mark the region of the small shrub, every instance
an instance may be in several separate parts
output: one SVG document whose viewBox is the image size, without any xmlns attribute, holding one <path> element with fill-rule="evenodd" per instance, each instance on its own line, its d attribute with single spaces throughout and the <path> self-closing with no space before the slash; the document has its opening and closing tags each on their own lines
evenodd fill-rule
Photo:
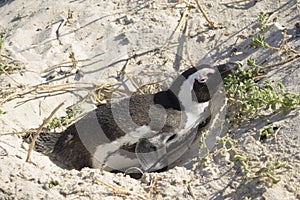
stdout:
<svg viewBox="0 0 300 200">
<path fill-rule="evenodd" d="M 240 121 L 245 121 L 255 119 L 259 117 L 264 117 L 262 111 L 267 114 L 274 114 L 280 112 L 286 114 L 290 111 L 295 109 L 300 106 L 300 95 L 298 94 L 286 91 L 283 85 L 279 83 L 273 86 L 270 81 L 266 81 L 261 84 L 254 81 L 254 79 L 257 74 L 256 70 L 252 68 L 248 70 L 242 70 L 235 74 L 229 76 L 225 78 L 224 84 L 229 98 L 231 103 L 235 108 L 236 112 L 234 116 L 232 116 L 232 121 L 236 121 L 237 118 L 239 122 Z"/>
</svg>

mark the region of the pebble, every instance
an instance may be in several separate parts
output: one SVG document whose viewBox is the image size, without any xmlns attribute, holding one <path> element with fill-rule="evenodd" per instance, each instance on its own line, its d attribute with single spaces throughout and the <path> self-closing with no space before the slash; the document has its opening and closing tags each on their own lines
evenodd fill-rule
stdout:
<svg viewBox="0 0 300 200">
<path fill-rule="evenodd" d="M 128 25 L 134 22 L 132 17 L 128 15 L 125 15 L 125 16 L 118 19 L 117 18 L 117 22 L 123 25 Z"/>
</svg>

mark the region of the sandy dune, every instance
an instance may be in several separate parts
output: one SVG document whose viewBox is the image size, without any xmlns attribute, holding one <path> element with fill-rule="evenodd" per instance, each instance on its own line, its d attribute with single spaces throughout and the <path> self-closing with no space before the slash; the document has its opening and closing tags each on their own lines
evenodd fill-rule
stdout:
<svg viewBox="0 0 300 200">
<path fill-rule="evenodd" d="M 0 73 L 0 94 L 11 91 L 22 95 L 7 96 L 0 99 L 0 108 L 7 114 L 0 114 L 0 134 L 38 128 L 59 103 L 65 102 L 64 106 L 54 115 L 58 117 L 66 115 L 66 108 L 80 101 L 84 101 L 83 110 L 87 111 L 93 108 L 95 101 L 89 95 L 96 85 L 119 82 L 127 96 L 135 91 L 136 87 L 151 82 L 159 82 L 160 87 L 151 90 L 167 88 L 174 77 L 189 66 L 203 63 L 214 64 L 239 61 L 246 66 L 247 59 L 254 58 L 259 65 L 268 65 L 288 60 L 290 55 L 281 51 L 249 47 L 249 40 L 259 33 L 258 18 L 260 12 L 270 13 L 270 17 L 267 30 L 263 33 L 268 43 L 279 48 L 283 37 L 282 30 L 286 29 L 286 46 L 299 51 L 299 2 L 295 0 L 253 1 L 232 2 L 227 0 L 213 1 L 200 1 L 206 13 L 216 26 L 224 28 L 211 29 L 196 5 L 192 0 L 190 10 L 185 2 L 178 4 L 166 0 L 152 1 L 125 1 L 115 0 L 111 1 L 81 0 L 44 1 L 2 0 L 0 4 L 0 32 L 6 33 L 1 51 L 1 59 L 20 68 L 8 74 Z M 275 176 L 281 180 L 276 185 L 263 178 L 253 178 L 245 179 L 238 166 L 228 163 L 226 159 L 209 155 L 203 160 L 191 160 L 183 166 L 176 167 L 166 172 L 145 174 L 144 179 L 136 180 L 122 174 L 112 174 L 98 169 L 68 170 L 59 167 L 46 156 L 33 152 L 31 156 L 32 163 L 25 162 L 28 145 L 22 143 L 21 137 L 17 135 L 0 136 L 0 199 L 231 199 L 300 199 L 300 154 L 299 150 L 300 136 L 300 116 L 297 110 L 284 116 L 273 116 L 269 120 L 280 128 L 275 139 L 262 143 L 257 141 L 259 130 L 267 124 L 264 120 L 256 121 L 232 131 L 232 137 L 238 141 L 238 147 L 260 161 L 257 165 L 264 166 L 267 161 L 283 160 L 289 164 L 289 169 Z M 288 90 L 300 93 L 300 72 L 299 58 L 270 69 L 265 79 L 274 83 L 281 82 Z M 188 30 L 176 28 L 181 19 L 181 13 L 187 14 Z M 126 74 L 118 79 L 119 72 L 125 67 Z M 72 62 L 71 53 L 78 62 Z M 55 90 L 59 84 L 63 89 Z"/>
</svg>

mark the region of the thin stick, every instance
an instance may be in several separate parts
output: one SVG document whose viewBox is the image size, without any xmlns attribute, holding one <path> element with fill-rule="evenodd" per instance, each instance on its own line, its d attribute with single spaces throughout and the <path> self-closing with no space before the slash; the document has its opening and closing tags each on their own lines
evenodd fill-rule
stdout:
<svg viewBox="0 0 300 200">
<path fill-rule="evenodd" d="M 72 68 L 74 69 L 78 68 L 77 67 L 78 62 L 75 57 L 75 53 L 74 52 L 70 52 L 69 57 L 71 60 L 72 64 Z"/>
<path fill-rule="evenodd" d="M 124 73 L 133 85 L 142 95 L 143 93 L 143 92 L 137 84 L 132 78 L 133 77 L 131 77 L 126 73 L 124 71 Z"/>
<path fill-rule="evenodd" d="M 4 54 L 0 54 L 0 57 L 3 57 L 13 61 L 17 61 L 20 62 L 19 60 L 15 60 L 12 58 Z"/>
<path fill-rule="evenodd" d="M 276 141 L 277 144 L 277 134 L 278 134 L 280 130 L 283 126 L 279 126 L 277 130 L 276 130 L 274 134 L 274 138 Z"/>
<path fill-rule="evenodd" d="M 34 133 L 38 131 L 36 130 L 23 130 L 25 131 L 16 132 L 12 132 L 4 133 L 0 134 L 0 138 L 1 136 L 10 135 L 20 135 L 26 133 Z"/>
<path fill-rule="evenodd" d="M 42 124 L 38 129 L 36 134 L 33 139 L 28 150 L 27 159 L 26 157 L 26 162 L 30 162 L 30 156 L 33 149 L 35 145 L 35 143 L 39 135 L 42 130 L 43 127 L 49 122 L 53 115 L 57 112 L 60 107 L 64 105 L 64 102 L 63 102 L 57 106 L 52 112 L 49 116 L 49 117 L 44 120 Z"/>
<path fill-rule="evenodd" d="M 9 74 L 5 69 L 1 68 L 0 68 L 6 75 L 7 76 L 14 82 L 16 83 L 18 87 L 21 87 L 23 85 L 18 82 L 11 76 Z"/>
<path fill-rule="evenodd" d="M 261 76 L 257 76 L 253 77 L 253 79 L 255 82 L 261 80 L 262 78 L 266 78 L 272 75 L 259 75 Z"/>
<path fill-rule="evenodd" d="M 43 93 L 47 93 L 55 92 L 63 90 L 74 89 L 79 89 L 79 87 L 76 85 L 92 85 L 90 86 L 85 86 L 80 88 L 82 89 L 91 89 L 95 87 L 96 87 L 96 85 L 92 83 L 89 83 L 81 82 L 79 83 L 71 83 L 56 85 L 53 86 L 49 85 L 42 85 L 36 86 L 33 88 L 17 92 L 15 92 L 9 95 L 1 101 L 0 102 L 0 106 L 4 104 L 6 102 L 16 98 L 20 98 L 27 94 L 34 92 L 39 93 L 37 94 Z"/>
<path fill-rule="evenodd" d="M 60 36 L 59 31 L 61 27 L 65 20 L 63 19 L 62 19 L 59 21 L 60 23 L 56 31 L 56 38 L 59 42 L 60 45 L 62 45 L 62 43 L 60 39 Z"/>
<path fill-rule="evenodd" d="M 164 50 L 164 49 L 172 38 L 174 36 L 175 32 L 177 32 L 179 28 L 183 26 L 183 23 L 184 25 L 187 17 L 187 13 L 189 10 L 187 7 L 182 14 L 178 24 L 177 25 L 170 36 L 169 37 L 166 42 L 160 49 L 160 51 Z"/>
<path fill-rule="evenodd" d="M 229 2 L 225 3 L 221 3 L 222 5 L 231 4 L 236 4 L 244 2 L 253 1 L 251 0 L 238 0 L 240 1 Z"/>
<path fill-rule="evenodd" d="M 219 28 L 214 25 L 214 24 L 208 17 L 200 3 L 199 0 L 195 0 L 196 3 L 200 11 L 208 23 L 211 28 L 215 29 Z"/>
<path fill-rule="evenodd" d="M 288 59 L 281 62 L 275 63 L 276 64 L 266 66 L 265 68 L 268 69 L 278 66 L 285 64 L 294 60 L 295 59 L 299 58 L 300 56 L 300 54 L 296 54 L 296 55 Z"/>
<path fill-rule="evenodd" d="M 65 62 L 61 62 L 63 63 L 56 64 L 44 70 L 43 73 L 48 72 L 58 67 L 61 67 L 61 65 L 70 64 L 72 64 L 71 68 L 73 65 L 73 61 L 67 61 Z M 82 62 L 90 61 L 92 59 L 84 59 L 80 60 L 76 60 L 77 63 Z"/>
<path fill-rule="evenodd" d="M 36 88 L 32 88 L 32 89 L 27 90 L 13 93 L 9 95 L 1 101 L 0 102 L 0 106 L 2 105 L 6 102 L 15 98 L 22 97 L 22 95 L 30 93 L 36 90 Z"/>
<path fill-rule="evenodd" d="M 119 79 L 125 75 L 123 74 L 127 73 L 125 71 L 129 64 L 129 62 L 133 57 L 134 56 L 129 56 L 127 60 L 126 61 L 126 62 L 123 66 L 121 70 L 117 72 L 117 78 Z"/>
<path fill-rule="evenodd" d="M 191 56 L 189 52 L 189 44 L 187 40 L 187 39 L 190 34 L 190 24 L 189 20 L 186 21 L 185 38 L 186 42 L 185 45 L 185 49 L 187 56 L 187 60 L 191 63 L 189 64 L 193 65 L 193 60 L 192 62 Z"/>
</svg>

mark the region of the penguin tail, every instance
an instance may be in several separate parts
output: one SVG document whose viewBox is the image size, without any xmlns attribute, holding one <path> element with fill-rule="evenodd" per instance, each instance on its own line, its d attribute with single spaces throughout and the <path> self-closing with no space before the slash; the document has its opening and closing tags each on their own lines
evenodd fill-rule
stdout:
<svg viewBox="0 0 300 200">
<path fill-rule="evenodd" d="M 54 147 L 60 137 L 61 137 L 62 133 L 55 133 L 41 132 L 36 140 L 34 150 L 41 153 L 46 154 L 46 155 L 51 154 L 54 149 Z M 23 136 L 23 141 L 30 144 L 36 134 L 37 133 L 28 133 Z"/>
</svg>

